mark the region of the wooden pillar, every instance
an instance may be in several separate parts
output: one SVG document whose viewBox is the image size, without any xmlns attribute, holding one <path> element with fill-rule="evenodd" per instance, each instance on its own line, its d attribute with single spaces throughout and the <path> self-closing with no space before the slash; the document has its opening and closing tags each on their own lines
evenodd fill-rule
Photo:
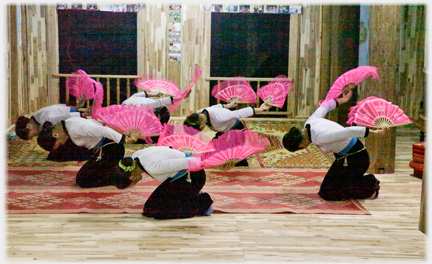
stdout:
<svg viewBox="0 0 432 264">
<path fill-rule="evenodd" d="M 426 170 L 427 164 L 425 164 L 424 172 L 422 180 L 421 202 L 420 211 L 419 226 L 419 230 L 426 234 L 427 232 L 427 168 Z"/>
<path fill-rule="evenodd" d="M 400 50 L 399 43 L 399 31 L 401 6 L 391 5 L 372 5 L 370 8 L 370 37 L 369 56 L 370 65 L 378 68 L 380 79 L 368 82 L 365 82 L 365 86 L 364 90 L 366 97 L 371 96 L 381 97 L 394 103 L 396 87 L 398 83 L 398 66 Z M 366 146 L 371 157 L 371 162 L 368 173 L 393 173 L 395 166 L 395 128 L 383 135 L 379 135 L 371 134 L 366 140 Z"/>
</svg>

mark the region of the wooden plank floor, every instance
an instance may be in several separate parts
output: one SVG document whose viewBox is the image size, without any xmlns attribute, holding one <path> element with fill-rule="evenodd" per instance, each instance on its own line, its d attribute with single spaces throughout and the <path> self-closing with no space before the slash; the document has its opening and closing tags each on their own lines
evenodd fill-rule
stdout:
<svg viewBox="0 0 432 264">
<path fill-rule="evenodd" d="M 371 263 L 400 261 L 405 262 L 426 261 L 427 238 L 418 228 L 420 212 L 421 180 L 412 176 L 413 170 L 407 165 L 412 158 L 412 144 L 418 141 L 418 131 L 414 129 L 398 129 L 396 151 L 396 172 L 392 174 L 377 175 L 382 184 L 379 199 L 360 201 L 372 215 L 267 214 L 214 214 L 208 217 L 197 217 L 189 219 L 159 221 L 145 218 L 140 215 L 123 214 L 119 215 L 83 214 L 53 215 L 7 215 L 6 246 L 6 260 L 27 262 L 34 261 L 66 262 L 97 261 L 123 262 L 134 261 L 178 261 L 239 262 L 251 261 L 266 262 L 290 261 L 299 262 L 367 262 Z"/>
</svg>

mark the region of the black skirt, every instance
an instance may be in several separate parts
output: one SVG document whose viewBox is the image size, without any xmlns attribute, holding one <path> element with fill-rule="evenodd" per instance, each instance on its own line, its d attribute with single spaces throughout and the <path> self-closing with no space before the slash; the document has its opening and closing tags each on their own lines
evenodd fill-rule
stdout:
<svg viewBox="0 0 432 264">
<path fill-rule="evenodd" d="M 359 139 L 348 153 L 356 153 L 343 158 L 335 154 L 336 158 L 326 175 L 322 183 L 318 194 L 324 199 L 329 200 L 365 199 L 370 197 L 380 189 L 379 182 L 373 174 L 364 175 L 368 169 L 370 164 L 370 158 L 366 149 L 362 150 L 364 147 L 363 143 Z M 347 166 L 343 166 L 346 158 Z"/>
<path fill-rule="evenodd" d="M 97 156 L 93 157 L 86 162 L 80 169 L 77 174 L 76 179 L 77 185 L 83 188 L 101 187 L 104 186 L 114 185 L 120 188 L 120 184 L 118 170 L 118 165 L 119 161 L 123 158 L 125 153 L 125 149 L 123 144 L 119 144 L 105 138 L 104 144 L 112 142 L 112 144 L 107 145 L 102 148 L 102 153 L 100 161 Z"/>
<path fill-rule="evenodd" d="M 200 193 L 206 181 L 206 175 L 204 169 L 196 172 L 190 172 L 191 182 L 187 182 L 187 175 L 185 175 L 180 178 L 173 180 L 170 178 L 166 180 L 155 189 L 146 202 L 143 209 L 143 215 L 147 217 L 152 217 L 156 219 L 171 219 L 188 218 L 199 215 L 203 215 L 209 208 L 212 205 L 213 201 L 208 193 Z"/>
</svg>

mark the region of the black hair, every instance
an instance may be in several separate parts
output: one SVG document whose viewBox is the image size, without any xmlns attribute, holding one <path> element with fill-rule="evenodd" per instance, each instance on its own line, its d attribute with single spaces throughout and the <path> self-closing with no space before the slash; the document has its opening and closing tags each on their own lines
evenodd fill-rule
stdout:
<svg viewBox="0 0 432 264">
<path fill-rule="evenodd" d="M 27 127 L 28 123 L 32 120 L 31 119 L 24 116 L 20 116 L 16 122 L 15 127 L 15 132 L 16 134 L 20 139 L 27 140 L 29 139 L 29 131 L 30 131 Z"/>
<path fill-rule="evenodd" d="M 303 140 L 303 136 L 301 130 L 297 127 L 293 126 L 288 133 L 285 134 L 282 141 L 283 145 L 288 151 L 293 152 L 299 150 L 300 148 L 299 146 L 302 140 Z"/>
<path fill-rule="evenodd" d="M 41 131 L 39 133 L 37 140 L 38 145 L 42 148 L 47 151 L 52 151 L 57 139 L 52 135 L 52 130 L 53 132 L 54 127 L 51 122 L 47 121 L 43 124 Z"/>
<path fill-rule="evenodd" d="M 130 171 L 126 171 L 119 166 L 117 167 L 118 169 L 117 176 L 115 182 L 116 187 L 120 189 L 124 189 L 128 187 L 129 187 L 132 182 L 130 179 L 132 172 Z M 122 164 L 122 165 L 128 167 L 133 166 L 133 159 L 130 157 L 125 157 L 118 162 Z"/>
<path fill-rule="evenodd" d="M 191 127 L 195 129 L 200 130 L 201 124 L 199 117 L 199 114 L 195 113 L 191 114 L 192 115 L 187 116 L 183 124 L 187 126 Z"/>
</svg>

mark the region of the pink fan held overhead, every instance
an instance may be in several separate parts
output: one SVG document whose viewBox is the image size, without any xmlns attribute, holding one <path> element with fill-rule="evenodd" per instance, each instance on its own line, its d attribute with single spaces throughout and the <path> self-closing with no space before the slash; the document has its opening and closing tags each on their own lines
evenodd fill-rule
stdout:
<svg viewBox="0 0 432 264">
<path fill-rule="evenodd" d="M 364 81 L 370 76 L 372 76 L 372 79 L 379 79 L 379 74 L 378 76 L 377 68 L 373 66 L 360 66 L 356 68 L 348 71 L 338 77 L 329 90 L 325 99 L 319 102 L 319 106 L 320 105 L 327 101 L 338 98 L 342 93 L 345 86 L 351 83 L 357 85 Z"/>
<path fill-rule="evenodd" d="M 169 96 L 176 97 L 180 97 L 181 93 L 175 82 L 166 78 L 158 78 L 150 74 L 144 74 L 139 77 L 139 78 L 135 79 L 135 80 L 134 84 L 139 88 L 149 91 L 157 92 L 160 93 L 165 94 Z"/>
<path fill-rule="evenodd" d="M 212 90 L 212 95 L 216 98 L 222 101 L 227 102 L 231 102 L 235 101 L 241 103 L 256 103 L 256 94 L 253 89 L 244 77 L 234 77 L 224 81 L 215 86 Z"/>
<path fill-rule="evenodd" d="M 270 83 L 258 89 L 257 94 L 264 102 L 270 105 L 281 108 L 284 104 L 292 84 L 293 84 L 292 80 L 287 80 L 287 77 L 283 75 L 279 75 L 273 79 Z"/>
<path fill-rule="evenodd" d="M 169 106 L 168 105 L 168 109 L 170 113 L 174 111 L 186 97 L 188 97 L 190 93 L 192 88 L 200 76 L 202 72 L 200 68 L 197 66 L 195 66 L 195 70 L 188 85 L 181 91 L 181 96 L 173 99 L 173 103 Z"/>
<path fill-rule="evenodd" d="M 246 129 L 244 130 L 231 130 L 225 133 L 221 136 L 209 143 L 212 144 L 216 151 L 205 154 L 201 157 L 202 163 L 201 162 L 202 168 L 216 167 L 226 171 L 234 167 L 236 163 L 266 148 L 270 141 L 265 137 L 260 136 L 257 132 L 253 132 Z"/>
<path fill-rule="evenodd" d="M 355 114 L 351 114 L 349 119 L 347 123 L 361 125 L 369 127 L 392 127 L 406 125 L 412 123 L 408 116 L 397 106 L 389 102 L 384 99 L 375 97 L 370 97 L 363 100 L 361 104 L 358 104 L 349 110 Z"/>
</svg>

